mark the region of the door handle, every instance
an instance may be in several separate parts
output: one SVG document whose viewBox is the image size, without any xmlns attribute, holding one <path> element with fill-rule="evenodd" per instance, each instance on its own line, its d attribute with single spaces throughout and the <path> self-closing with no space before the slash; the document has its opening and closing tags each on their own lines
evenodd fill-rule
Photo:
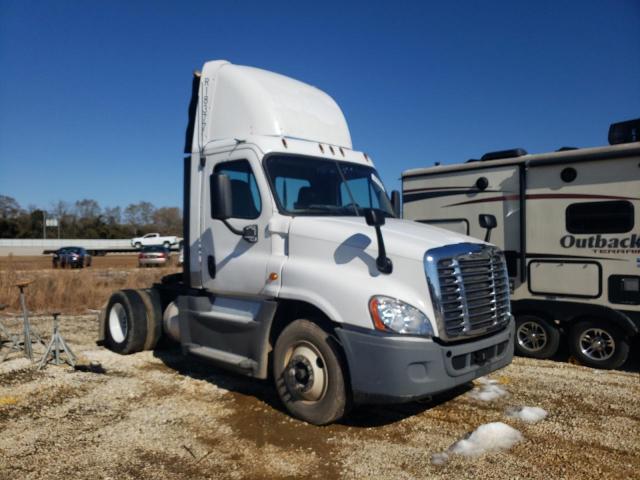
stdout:
<svg viewBox="0 0 640 480">
<path fill-rule="evenodd" d="M 242 231 L 242 238 L 248 242 L 251 243 L 256 243 L 258 240 L 258 225 L 254 224 L 253 225 L 249 225 L 244 227 Z"/>
</svg>

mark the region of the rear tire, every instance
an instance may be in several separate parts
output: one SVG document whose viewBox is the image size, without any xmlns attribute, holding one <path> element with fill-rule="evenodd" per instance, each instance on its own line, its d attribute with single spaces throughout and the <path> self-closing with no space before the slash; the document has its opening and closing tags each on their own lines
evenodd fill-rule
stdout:
<svg viewBox="0 0 640 480">
<path fill-rule="evenodd" d="M 144 345 L 143 350 L 153 350 L 156 346 L 162 335 L 162 319 L 163 315 L 161 298 L 159 292 L 153 288 L 137 290 L 137 291 L 145 305 L 147 322 L 147 333 Z"/>
<path fill-rule="evenodd" d="M 105 344 L 110 350 L 122 354 L 130 354 L 143 350 L 147 335 L 147 317 L 145 305 L 139 293 L 134 290 L 122 290 L 114 293 L 109 300 L 106 311 Z"/>
<path fill-rule="evenodd" d="M 582 364 L 593 368 L 604 369 L 617 369 L 625 363 L 629 354 L 629 342 L 625 334 L 616 326 L 605 320 L 589 319 L 575 324 L 571 329 L 569 337 L 570 348 L 576 359 Z"/>
<path fill-rule="evenodd" d="M 273 358 L 273 373 L 275 385 L 279 396 L 284 405 L 293 416 L 309 423 L 317 425 L 324 425 L 337 421 L 348 412 L 348 394 L 339 347 L 329 333 L 310 320 L 300 319 L 293 322 L 284 329 L 276 341 Z"/>
<path fill-rule="evenodd" d="M 545 359 L 551 358 L 557 353 L 560 343 L 560 333 L 554 324 L 545 319 L 533 314 L 524 314 L 516 316 L 515 352 L 519 355 L 532 358 Z"/>
</svg>

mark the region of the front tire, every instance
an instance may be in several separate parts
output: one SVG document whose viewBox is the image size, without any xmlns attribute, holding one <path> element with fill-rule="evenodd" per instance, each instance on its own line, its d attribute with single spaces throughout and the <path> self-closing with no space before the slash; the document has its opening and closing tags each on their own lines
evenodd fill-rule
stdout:
<svg viewBox="0 0 640 480">
<path fill-rule="evenodd" d="M 273 359 L 273 373 L 275 385 L 279 396 L 284 405 L 293 416 L 309 423 L 317 425 L 324 425 L 337 421 L 348 412 L 348 396 L 343 367 L 338 345 L 328 332 L 309 320 L 300 319 L 293 322 L 284 329 L 276 341 Z"/>
<path fill-rule="evenodd" d="M 541 317 L 531 314 L 516 315 L 515 351 L 519 355 L 532 358 L 545 359 L 553 357 L 558 350 L 560 342 L 560 332 L 552 323 Z"/>
<path fill-rule="evenodd" d="M 122 354 L 130 354 L 143 350 L 147 337 L 147 317 L 145 304 L 138 292 L 134 290 L 122 290 L 114 293 L 109 300 L 106 311 L 105 345 L 114 352 Z"/>
<path fill-rule="evenodd" d="M 629 341 L 621 330 L 607 321 L 589 319 L 578 323 L 571 328 L 569 340 L 572 353 L 581 364 L 594 368 L 605 369 L 617 369 L 625 363 L 629 354 Z"/>
</svg>

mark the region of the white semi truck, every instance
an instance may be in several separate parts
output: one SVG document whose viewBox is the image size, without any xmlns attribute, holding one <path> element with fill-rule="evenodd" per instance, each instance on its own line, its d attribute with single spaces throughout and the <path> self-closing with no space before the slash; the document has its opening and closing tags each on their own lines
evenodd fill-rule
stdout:
<svg viewBox="0 0 640 480">
<path fill-rule="evenodd" d="M 283 404 L 293 416 L 315 424 L 327 424 L 344 416 L 352 404 L 403 402 L 445 391 L 510 364 L 513 353 L 514 324 L 510 310 L 508 278 L 503 253 L 485 242 L 431 226 L 396 218 L 399 196 L 395 191 L 391 202 L 368 154 L 352 150 L 350 134 L 341 110 L 331 97 L 314 87 L 275 73 L 213 60 L 194 75 L 184 162 L 184 271 L 145 290 L 125 290 L 114 293 L 103 312 L 100 333 L 106 347 L 124 354 L 153 348 L 163 333 L 181 344 L 183 352 L 207 359 L 215 364 L 260 379 L 272 378 Z"/>
</svg>

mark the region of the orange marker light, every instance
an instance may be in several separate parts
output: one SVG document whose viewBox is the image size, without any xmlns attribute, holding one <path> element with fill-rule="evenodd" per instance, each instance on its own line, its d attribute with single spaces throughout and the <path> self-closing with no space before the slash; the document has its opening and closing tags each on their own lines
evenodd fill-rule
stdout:
<svg viewBox="0 0 640 480">
<path fill-rule="evenodd" d="M 271 273 L 270 273 L 268 278 L 269 278 L 270 281 L 274 281 L 278 280 L 279 276 L 277 273 L 273 272 Z"/>
<path fill-rule="evenodd" d="M 374 325 L 377 330 L 384 331 L 388 331 L 388 329 L 381 320 L 379 315 L 378 308 L 378 301 L 375 297 L 370 300 L 369 304 L 369 308 L 370 312 Z"/>
</svg>

